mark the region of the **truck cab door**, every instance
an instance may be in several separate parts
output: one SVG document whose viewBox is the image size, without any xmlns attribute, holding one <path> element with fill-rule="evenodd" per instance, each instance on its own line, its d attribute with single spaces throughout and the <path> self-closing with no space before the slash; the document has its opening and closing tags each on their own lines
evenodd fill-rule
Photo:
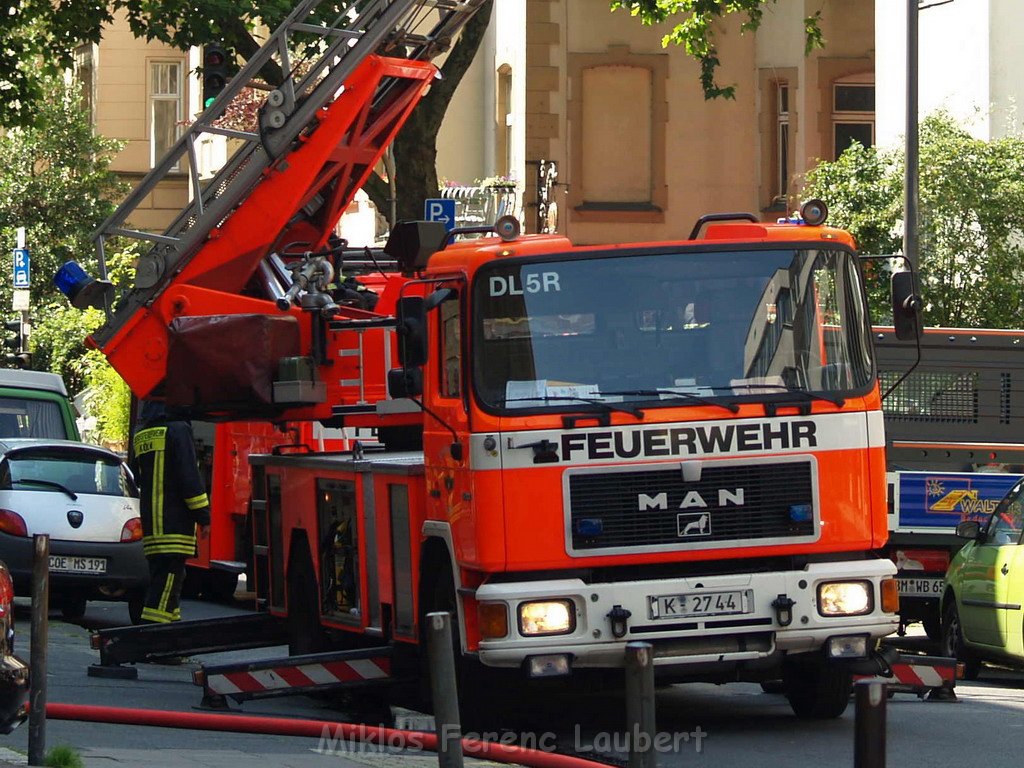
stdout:
<svg viewBox="0 0 1024 768">
<path fill-rule="evenodd" d="M 1020 584 L 1024 578 L 1024 558 L 1021 554 L 1022 523 L 1024 523 L 1024 489 L 1019 485 L 997 507 L 989 521 L 983 537 L 973 549 L 963 571 L 962 604 L 963 608 L 962 621 L 965 635 L 970 641 L 1005 650 L 1010 637 L 1019 638 L 1022 613 Z M 1010 632 L 1011 625 L 1017 629 Z"/>
<path fill-rule="evenodd" d="M 433 328 L 430 356 L 424 374 L 424 401 L 428 400 L 433 417 L 426 418 L 424 433 L 424 456 L 433 518 L 450 521 L 458 550 L 465 544 L 470 532 L 466 523 L 470 516 L 466 514 L 472 495 L 472 474 L 469 470 L 468 422 L 466 370 L 464 350 L 466 337 L 463 283 L 454 281 L 443 286 L 451 290 L 450 295 L 439 304 L 432 314 Z"/>
</svg>

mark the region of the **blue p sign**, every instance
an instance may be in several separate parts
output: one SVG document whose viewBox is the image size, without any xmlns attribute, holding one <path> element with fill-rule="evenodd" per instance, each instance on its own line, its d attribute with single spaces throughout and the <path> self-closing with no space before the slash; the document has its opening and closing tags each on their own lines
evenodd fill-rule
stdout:
<svg viewBox="0 0 1024 768">
<path fill-rule="evenodd" d="M 455 226 L 455 200 L 451 199 L 425 199 L 424 217 L 427 221 L 444 223 L 447 231 L 451 231 Z"/>
<path fill-rule="evenodd" d="M 13 252 L 13 287 L 16 289 L 26 289 L 30 287 L 30 258 L 28 248 L 16 248 Z"/>
</svg>

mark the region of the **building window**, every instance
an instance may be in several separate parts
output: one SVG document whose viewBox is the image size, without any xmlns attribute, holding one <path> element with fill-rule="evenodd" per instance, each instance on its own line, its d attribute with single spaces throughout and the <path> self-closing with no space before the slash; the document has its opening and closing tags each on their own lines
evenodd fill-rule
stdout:
<svg viewBox="0 0 1024 768">
<path fill-rule="evenodd" d="M 775 150 L 776 184 L 774 200 L 785 201 L 788 194 L 790 175 L 790 153 L 789 149 L 790 131 L 789 104 L 789 87 L 787 82 L 777 83 L 776 91 Z"/>
<path fill-rule="evenodd" d="M 874 146 L 875 98 L 875 87 L 873 83 L 840 81 L 833 85 L 833 110 L 832 114 L 834 159 L 836 159 L 855 141 L 866 147 Z"/>
<path fill-rule="evenodd" d="M 512 102 L 513 90 L 513 82 L 511 68 L 504 64 L 498 71 L 498 77 L 496 127 L 497 141 L 495 165 L 498 175 L 506 178 L 510 176 L 512 171 L 512 154 L 513 140 L 512 136 L 513 120 Z"/>
<path fill-rule="evenodd" d="M 581 133 L 583 157 L 582 178 L 584 205 L 651 205 L 651 168 L 652 72 L 646 68 L 623 66 L 602 66 L 585 69 L 582 74 L 582 118 Z M 616 163 L 607 161 L 616 156 Z M 630 141 L 623 141 L 623 137 L 630 137 Z M 609 110 L 609 104 L 617 105 Z"/>
<path fill-rule="evenodd" d="M 178 62 L 151 62 L 150 67 L 151 84 L 150 89 L 150 126 L 151 166 L 155 166 L 178 139 L 182 120 L 183 102 L 182 64 Z"/>
<path fill-rule="evenodd" d="M 93 46 L 91 44 L 80 46 L 75 52 L 75 62 L 74 75 L 80 89 L 81 105 L 83 112 L 88 115 L 90 124 L 95 126 L 95 72 Z"/>
<path fill-rule="evenodd" d="M 796 173 L 796 160 L 795 145 L 799 132 L 799 74 L 796 68 L 765 67 L 759 70 L 758 77 L 759 105 L 758 113 L 759 149 L 759 171 L 758 198 L 762 203 L 761 211 L 770 219 L 787 211 L 789 198 L 793 190 Z"/>
<path fill-rule="evenodd" d="M 605 54 L 570 54 L 571 88 L 572 92 L 569 108 L 572 183 L 568 190 L 573 219 L 580 221 L 627 221 L 662 222 L 667 202 L 667 189 L 665 183 L 666 99 L 667 57 L 661 55 L 631 54 L 627 47 L 613 47 Z"/>
</svg>

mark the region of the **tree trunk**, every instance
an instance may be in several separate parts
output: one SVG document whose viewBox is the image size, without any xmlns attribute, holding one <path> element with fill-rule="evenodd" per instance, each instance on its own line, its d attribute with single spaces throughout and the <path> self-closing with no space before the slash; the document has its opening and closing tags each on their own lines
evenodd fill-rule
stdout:
<svg viewBox="0 0 1024 768">
<path fill-rule="evenodd" d="M 467 23 L 441 70 L 442 79 L 435 81 L 398 134 L 394 143 L 394 151 L 396 163 L 397 220 L 423 219 L 424 200 L 438 196 L 438 185 L 436 168 L 437 136 L 449 103 L 456 89 L 473 60 L 484 36 L 492 14 L 493 0 L 488 0 Z M 364 188 L 382 214 L 388 215 L 387 185 L 374 176 Z"/>
</svg>

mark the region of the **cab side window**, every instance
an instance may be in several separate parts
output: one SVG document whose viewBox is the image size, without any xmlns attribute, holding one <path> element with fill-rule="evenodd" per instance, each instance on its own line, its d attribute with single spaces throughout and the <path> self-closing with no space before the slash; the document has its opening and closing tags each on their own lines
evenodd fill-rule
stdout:
<svg viewBox="0 0 1024 768">
<path fill-rule="evenodd" d="M 986 544 L 998 545 L 1015 544 L 1019 543 L 1024 525 L 1024 488 L 1018 486 L 1013 493 L 1000 502 L 988 524 L 985 541 Z"/>
<path fill-rule="evenodd" d="M 440 390 L 442 397 L 457 398 L 461 396 L 462 361 L 461 340 L 462 335 L 461 328 L 462 317 L 460 297 L 459 293 L 455 293 L 440 304 L 439 311 L 441 342 L 441 374 Z"/>
</svg>

